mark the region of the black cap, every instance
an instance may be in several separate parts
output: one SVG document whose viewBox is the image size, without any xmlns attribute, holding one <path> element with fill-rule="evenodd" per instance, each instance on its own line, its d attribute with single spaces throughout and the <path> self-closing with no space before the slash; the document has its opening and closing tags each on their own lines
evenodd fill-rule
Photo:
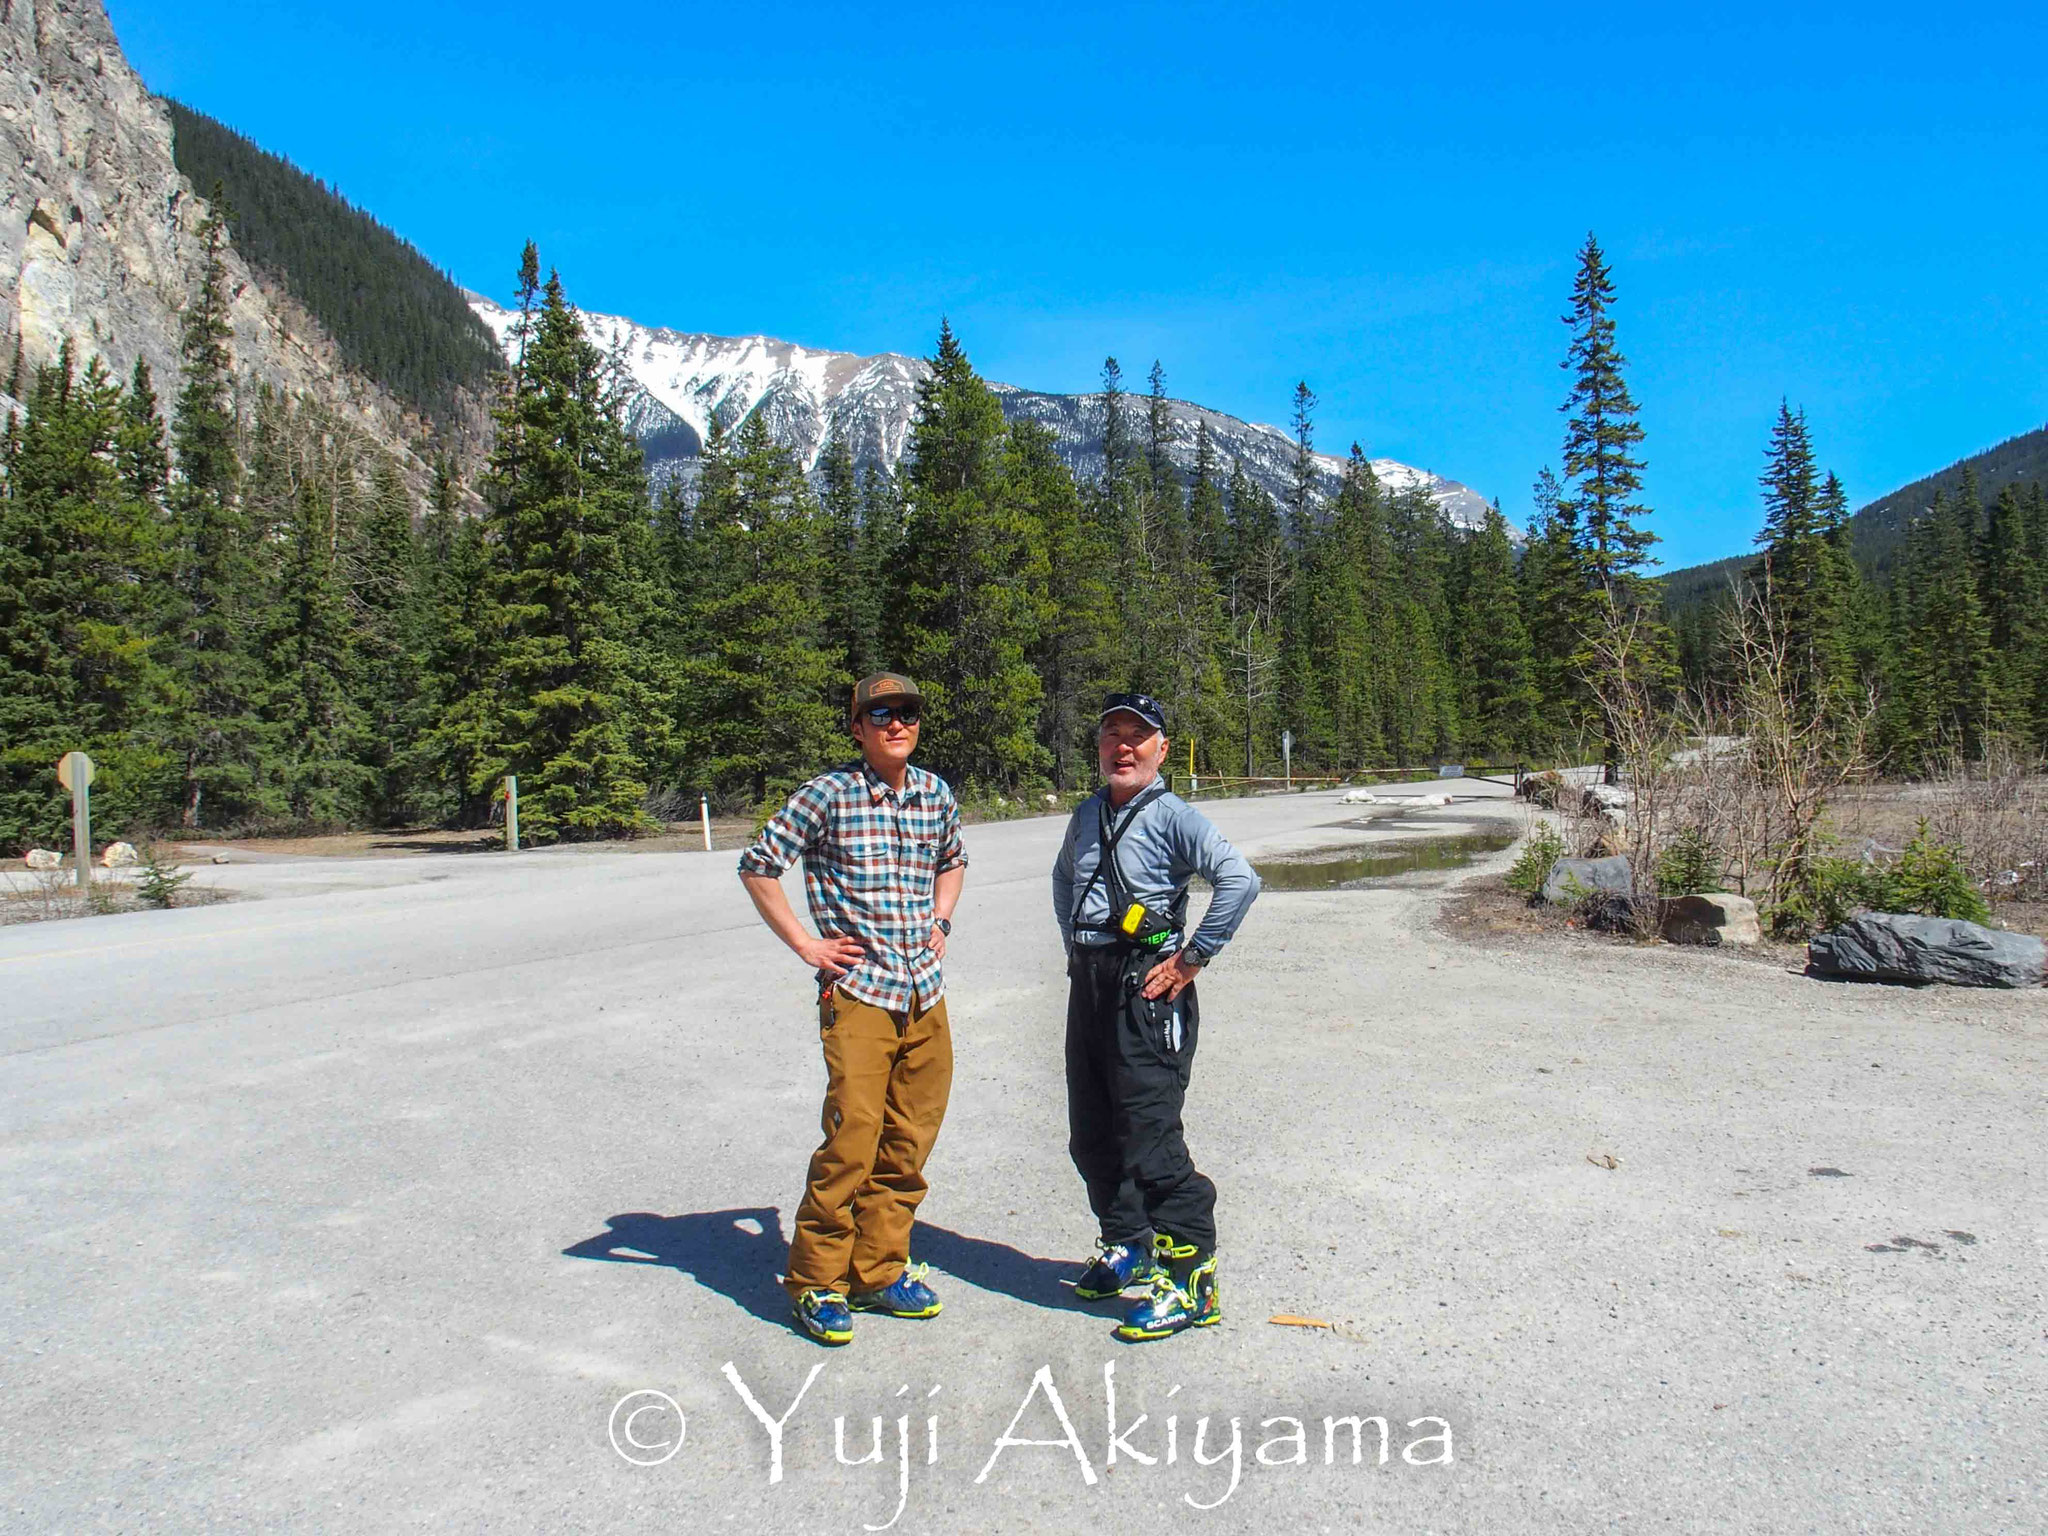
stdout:
<svg viewBox="0 0 2048 1536">
<path fill-rule="evenodd" d="M 1121 711 L 1132 713 L 1156 729 L 1164 731 L 1167 726 L 1163 706 L 1150 695 L 1132 692 L 1111 693 L 1106 699 L 1097 723 L 1107 719 L 1110 714 Z"/>
</svg>

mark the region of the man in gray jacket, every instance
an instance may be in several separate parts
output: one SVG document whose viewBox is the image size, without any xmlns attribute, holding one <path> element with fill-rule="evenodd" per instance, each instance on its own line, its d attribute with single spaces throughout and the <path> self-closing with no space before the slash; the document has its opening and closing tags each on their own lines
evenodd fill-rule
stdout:
<svg viewBox="0 0 2048 1536">
<path fill-rule="evenodd" d="M 1105 786 L 1076 809 L 1053 869 L 1053 904 L 1068 951 L 1070 986 L 1066 1040 L 1070 1149 L 1100 1227 L 1096 1255 L 1078 1281 L 1075 1294 L 1094 1301 L 1145 1288 L 1115 1333 L 1129 1341 L 1158 1339 L 1219 1321 L 1213 1183 L 1196 1169 L 1185 1143 L 1181 1114 L 1198 1037 L 1197 974 L 1227 945 L 1260 889 L 1252 867 L 1201 814 L 1159 780 L 1169 747 L 1162 706 L 1147 694 L 1111 694 L 1100 717 L 1097 750 Z M 1215 888 L 1211 905 L 1193 935 L 1185 933 L 1189 880 L 1198 873 Z"/>
</svg>

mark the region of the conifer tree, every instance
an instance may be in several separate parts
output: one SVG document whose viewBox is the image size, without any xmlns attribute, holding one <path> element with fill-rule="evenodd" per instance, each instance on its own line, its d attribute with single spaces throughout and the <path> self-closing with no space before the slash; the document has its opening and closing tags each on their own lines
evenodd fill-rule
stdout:
<svg viewBox="0 0 2048 1536">
<path fill-rule="evenodd" d="M 260 575 L 246 515 L 240 503 L 237 447 L 222 199 L 216 200 L 199 231 L 203 252 L 199 284 L 182 317 L 182 381 L 171 434 L 177 475 L 168 491 L 176 551 L 174 581 L 179 635 L 172 653 L 178 672 L 183 762 L 182 825 L 194 829 L 210 816 L 216 824 L 258 806 L 262 767 L 254 703 L 260 674 L 251 646 L 251 608 Z"/>
<path fill-rule="evenodd" d="M 654 681 L 647 673 L 651 598 L 650 516 L 640 451 L 624 427 L 602 353 L 585 335 L 556 274 L 549 274 L 509 393 L 498 413 L 497 438 L 484 487 L 498 648 L 493 753 L 479 768 L 489 778 L 512 772 L 520 776 L 522 830 L 538 842 L 629 834 L 649 824 L 641 805 L 648 757 L 661 728 Z"/>
<path fill-rule="evenodd" d="M 771 440 L 759 413 L 748 416 L 729 439 L 720 438 L 702 485 L 696 516 L 705 580 L 698 597 L 703 650 L 684 664 L 682 725 L 685 756 L 715 792 L 741 795 L 750 807 L 764 811 L 846 748 L 844 712 L 849 682 L 825 598 L 832 536 L 792 455 Z"/>
<path fill-rule="evenodd" d="M 1037 733 L 1048 753 L 1051 782 L 1059 790 L 1073 789 L 1091 782 L 1094 771 L 1093 731 L 1101 698 L 1117 675 L 1117 608 L 1110 577 L 1112 565 L 1097 522 L 1085 514 L 1080 494 L 1048 428 L 1022 417 L 1009 425 L 1003 472 L 1008 494 L 1037 526 L 1044 551 L 1046 580 L 1036 637 L 1027 655 L 1043 686 Z"/>
<path fill-rule="evenodd" d="M 356 478 L 363 478 L 366 458 L 368 487 L 357 486 L 359 515 L 344 550 L 353 646 L 358 658 L 370 819 L 387 826 L 411 816 L 414 800 L 403 764 L 406 737 L 416 725 L 424 603 L 412 498 L 391 456 L 365 447 L 357 461 Z"/>
<path fill-rule="evenodd" d="M 1910 528 L 1892 598 L 1893 686 L 1881 723 L 1882 735 L 1896 767 L 1908 772 L 1926 770 L 1949 752 L 1971 760 L 1981 755 L 1991 718 L 1992 670 L 1989 631 L 1979 594 L 1972 546 L 1977 522 L 1974 481 L 1969 479 L 1952 499 L 1937 491 L 1931 507 Z"/>
<path fill-rule="evenodd" d="M 1381 489 L 1360 447 L 1353 445 L 1319 550 L 1322 567 L 1312 585 L 1311 633 L 1305 638 L 1320 697 L 1319 718 L 1327 723 L 1328 741 L 1308 745 L 1326 756 L 1331 767 L 1344 771 L 1379 765 L 1387 754 L 1385 735 L 1394 636 L 1390 607 L 1393 552 Z"/>
<path fill-rule="evenodd" d="M 1318 686 L 1315 630 L 1317 611 L 1327 604 L 1326 590 L 1334 575 L 1317 516 L 1313 420 L 1317 399 L 1304 381 L 1294 391 L 1291 420 L 1294 446 L 1286 509 L 1286 537 L 1295 572 L 1280 619 L 1275 694 L 1282 728 L 1293 732 L 1305 764 L 1321 761 L 1329 755 L 1331 722 L 1322 691 Z"/>
<path fill-rule="evenodd" d="M 246 514 L 277 562 L 262 602 L 256 606 L 253 627 L 266 670 L 260 699 L 267 759 L 262 809 L 304 827 L 330 829 L 352 825 L 367 809 L 371 775 L 361 761 L 368 742 L 360 699 L 361 679 L 352 642 L 345 549 L 357 521 L 353 464 L 315 406 L 292 406 L 266 388 L 257 399 L 251 458 L 244 487 Z"/>
<path fill-rule="evenodd" d="M 1990 726 L 1993 731 L 2036 746 L 2043 744 L 2034 708 L 2041 692 L 2044 666 L 2048 666 L 2048 582 L 2036 553 L 2036 539 L 2029 506 L 2016 486 L 2006 486 L 1992 503 L 1985 538 L 1983 594 L 1992 672 L 1989 691 Z"/>
<path fill-rule="evenodd" d="M 164 427 L 150 369 L 145 359 L 138 356 L 133 367 L 129 389 L 122 397 L 115 446 L 116 460 L 124 490 L 134 502 L 146 508 L 161 508 L 170 478 L 170 462 Z"/>
<path fill-rule="evenodd" d="M 1229 608 L 1225 692 L 1234 702 L 1235 723 L 1241 725 L 1246 777 L 1256 776 L 1259 764 L 1276 756 L 1278 727 L 1273 722 L 1279 624 L 1296 572 L 1274 499 L 1245 472 L 1241 461 L 1233 460 L 1228 490 L 1231 537 L 1230 570 L 1233 579 L 1224 594 Z"/>
<path fill-rule="evenodd" d="M 820 460 L 823 568 L 826 609 L 825 637 L 828 647 L 836 650 L 852 678 L 862 677 L 887 666 L 882 654 L 882 613 L 888 573 L 867 563 L 870 552 L 862 537 L 860 487 L 851 450 L 843 436 L 835 435 L 826 446 Z"/>
<path fill-rule="evenodd" d="M 1198 419 L 1194 469 L 1188 495 L 1188 524 L 1197 556 L 1208 564 L 1211 581 L 1220 588 L 1228 585 L 1230 570 L 1230 527 L 1225 488 L 1206 420 Z"/>
<path fill-rule="evenodd" d="M 1177 487 L 1177 478 L 1168 455 L 1171 439 L 1171 417 L 1164 389 L 1164 376 L 1162 364 L 1155 358 L 1148 376 L 1149 391 L 1147 402 L 1147 439 L 1146 458 L 1149 475 L 1154 487 L 1163 494 L 1169 486 Z"/>
<path fill-rule="evenodd" d="M 1575 504 L 1566 498 L 1552 470 L 1542 469 L 1532 491 L 1536 510 L 1529 527 L 1521 571 L 1521 585 L 1526 626 L 1530 636 L 1533 680 L 1537 691 L 1537 718 L 1534 728 L 1539 747 L 1555 751 L 1571 746 L 1591 707 L 1584 680 L 1592 615 L 1592 588 L 1586 572 Z"/>
<path fill-rule="evenodd" d="M 1102 387 L 1104 480 L 1106 484 L 1116 482 L 1124 471 L 1132 456 L 1120 365 L 1114 355 L 1105 357 L 1101 373 Z"/>
<path fill-rule="evenodd" d="M 496 703 L 493 692 L 498 617 L 490 596 L 491 562 L 482 519 L 460 516 L 461 489 L 453 466 L 445 456 L 435 466 L 421 539 L 422 705 L 406 761 L 410 775 L 432 796 L 428 803 L 458 827 L 480 827 L 489 815 L 488 764 L 496 758 Z"/>
<path fill-rule="evenodd" d="M 1591 233 L 1580 251 L 1570 314 L 1564 318 L 1573 333 L 1564 366 L 1574 380 L 1562 409 L 1568 415 L 1563 454 L 1566 494 L 1575 517 L 1586 577 L 1593 587 L 1624 606 L 1637 606 L 1653 600 L 1646 588 L 1645 567 L 1655 563 L 1648 554 L 1658 537 L 1642 525 L 1649 509 L 1633 499 L 1640 493 L 1643 462 L 1636 456 L 1644 435 L 1623 372 L 1626 362 L 1617 345 L 1612 308 L 1615 292 L 1604 255 Z"/>
<path fill-rule="evenodd" d="M 1795 413 L 1782 400 L 1762 479 L 1766 519 L 1757 540 L 1763 551 L 1749 572 L 1772 612 L 1774 632 L 1785 642 L 1794 701 L 1801 709 L 1828 699 L 1841 699 L 1853 685 L 1850 633 L 1854 575 L 1853 561 L 1846 559 L 1847 520 L 1839 483 L 1831 478 L 1824 494 L 1813 457 L 1804 411 Z"/>
<path fill-rule="evenodd" d="M 1667 633 L 1653 616 L 1659 595 L 1645 568 L 1656 563 L 1649 552 L 1658 537 L 1643 524 L 1650 510 L 1638 501 L 1644 464 L 1637 454 L 1644 436 L 1623 372 L 1626 360 L 1618 348 L 1612 310 L 1616 290 L 1596 238 L 1590 232 L 1580 254 L 1567 323 L 1572 335 L 1563 367 L 1573 376 L 1562 410 L 1568 415 L 1563 448 L 1564 495 L 1575 517 L 1581 569 L 1596 603 L 1589 609 L 1578 657 L 1581 676 L 1607 651 L 1595 642 L 1600 634 L 1632 633 L 1646 674 L 1665 682 L 1675 675 Z M 1604 776 L 1611 782 L 1617 773 L 1615 727 L 1603 718 L 1601 725 Z M 1594 697 L 1601 691 L 1590 677 L 1582 686 Z"/>
<path fill-rule="evenodd" d="M 1043 690 L 1027 656 L 1034 641 L 1047 577 L 1042 532 L 1003 481 L 1003 449 L 1007 434 L 1000 405 L 973 368 L 949 325 L 943 322 L 928 376 L 918 385 L 918 405 L 904 475 L 907 506 L 903 555 L 904 662 L 926 696 L 926 756 L 954 784 L 1009 789 L 1037 781 L 1050 765 L 1036 734 Z"/>
<path fill-rule="evenodd" d="M 51 771 L 61 753 L 82 748 L 96 759 L 95 801 L 101 826 L 155 819 L 176 802 L 176 780 L 149 732 L 166 706 L 165 676 L 153 642 L 152 596 L 162 582 L 165 560 L 156 508 L 131 494 L 116 464 L 126 404 L 97 357 L 79 374 L 68 342 L 56 362 L 36 370 L 21 418 L 12 413 L 0 452 L 0 848 L 19 849 L 33 842 L 63 847 L 68 804 Z"/>
<path fill-rule="evenodd" d="M 1466 743 L 1481 755 L 1495 759 L 1517 756 L 1530 748 L 1537 698 L 1532 676 L 1530 645 L 1522 620 L 1514 569 L 1514 553 L 1506 522 L 1496 502 L 1470 543 L 1458 625 L 1464 644 Z"/>
</svg>

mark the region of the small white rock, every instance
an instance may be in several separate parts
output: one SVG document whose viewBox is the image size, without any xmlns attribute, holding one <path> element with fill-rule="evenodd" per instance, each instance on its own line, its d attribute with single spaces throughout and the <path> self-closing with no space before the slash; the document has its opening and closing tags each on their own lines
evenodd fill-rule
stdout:
<svg viewBox="0 0 2048 1536">
<path fill-rule="evenodd" d="M 139 863 L 139 856 L 136 849 L 129 843 L 118 841 L 109 844 L 102 852 L 100 863 L 108 869 L 133 866 Z"/>
<path fill-rule="evenodd" d="M 60 869 L 64 862 L 61 854 L 51 850 L 39 848 L 31 848 L 25 858 L 25 864 L 30 870 L 43 871 L 54 871 Z"/>
</svg>

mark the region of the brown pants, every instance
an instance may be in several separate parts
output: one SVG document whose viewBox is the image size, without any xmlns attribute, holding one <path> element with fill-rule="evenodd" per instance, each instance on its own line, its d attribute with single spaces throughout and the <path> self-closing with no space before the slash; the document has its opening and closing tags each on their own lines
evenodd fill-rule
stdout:
<svg viewBox="0 0 2048 1536">
<path fill-rule="evenodd" d="M 820 1004 L 821 1038 L 828 1079 L 822 1118 L 823 1140 L 813 1155 L 791 1245 L 785 1284 L 793 1297 L 808 1289 L 867 1292 L 890 1285 L 906 1266 L 914 1214 L 928 1188 L 922 1170 L 938 1134 L 948 1100 L 953 1069 L 953 1052 L 944 999 L 921 1011 L 885 1011 L 835 988 Z"/>
</svg>

